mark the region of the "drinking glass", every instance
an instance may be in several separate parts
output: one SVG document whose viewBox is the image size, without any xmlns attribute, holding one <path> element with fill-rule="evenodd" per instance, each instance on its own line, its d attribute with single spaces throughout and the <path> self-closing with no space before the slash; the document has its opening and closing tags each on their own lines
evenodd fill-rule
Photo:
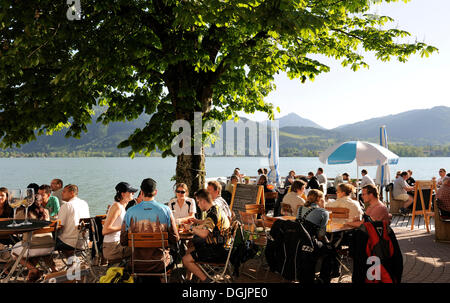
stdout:
<svg viewBox="0 0 450 303">
<path fill-rule="evenodd" d="M 25 215 L 25 219 L 23 223 L 20 224 L 24 225 L 30 225 L 33 223 L 29 221 L 28 220 L 28 208 L 33 204 L 35 200 L 35 196 L 34 189 L 32 188 L 28 188 L 24 190 L 25 197 L 22 201 L 22 206 L 25 207 L 26 210 Z"/>
<path fill-rule="evenodd" d="M 23 197 L 22 190 L 18 189 L 10 189 L 8 195 L 8 203 L 13 210 L 14 211 L 13 218 L 13 222 L 10 224 L 6 226 L 9 227 L 18 227 L 22 225 L 23 224 L 20 224 L 16 223 L 15 219 L 16 213 L 16 209 L 21 206 L 22 201 Z"/>
</svg>

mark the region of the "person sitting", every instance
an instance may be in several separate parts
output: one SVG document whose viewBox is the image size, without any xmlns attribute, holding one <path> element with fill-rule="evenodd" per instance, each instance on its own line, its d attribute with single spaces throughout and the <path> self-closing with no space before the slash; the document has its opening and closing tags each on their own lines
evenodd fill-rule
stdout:
<svg viewBox="0 0 450 303">
<path fill-rule="evenodd" d="M 266 175 L 261 175 L 259 181 L 260 182 L 256 185 L 260 185 L 264 186 L 264 193 L 271 192 L 276 192 L 276 191 L 273 186 L 268 184 L 268 180 Z M 268 199 L 265 199 L 265 206 L 266 208 L 265 211 L 267 215 L 267 212 L 275 207 L 276 200 L 272 198 Z"/>
<path fill-rule="evenodd" d="M 89 207 L 86 201 L 78 198 L 78 186 L 71 184 L 64 186 L 62 193 L 62 200 L 67 202 L 62 205 L 58 214 L 58 219 L 60 222 L 61 229 L 56 241 L 56 249 L 64 252 L 67 258 L 76 248 L 80 249 L 84 249 L 85 239 L 78 239 L 79 232 L 78 227 L 80 219 L 86 218 L 90 217 Z M 84 235 L 85 238 L 88 235 Z"/>
<path fill-rule="evenodd" d="M 306 189 L 317 189 L 317 191 L 320 187 L 317 177 L 316 176 L 315 177 L 313 172 L 309 172 L 308 174 L 308 178 L 309 180 Z"/>
<path fill-rule="evenodd" d="M 245 176 L 244 179 L 244 184 L 250 184 L 250 177 L 249 176 Z"/>
<path fill-rule="evenodd" d="M 349 209 L 349 219 L 339 218 L 333 218 L 333 221 L 339 223 L 344 223 L 356 221 L 361 221 L 362 219 L 363 211 L 360 206 L 360 205 L 357 201 L 350 199 L 354 189 L 353 185 L 341 183 L 337 189 L 337 200 L 327 203 L 325 207 L 336 207 Z"/>
<path fill-rule="evenodd" d="M 401 214 L 406 214 L 410 212 L 411 211 L 407 208 L 413 203 L 413 197 L 406 192 L 410 191 L 414 191 L 414 187 L 409 186 L 406 182 L 406 180 L 408 177 L 408 173 L 405 171 L 403 171 L 398 178 L 394 181 L 393 188 L 393 196 L 395 200 L 399 200 L 404 201 L 404 205 L 400 209 Z"/>
<path fill-rule="evenodd" d="M 323 184 L 324 186 L 324 188 L 326 188 L 327 182 L 327 178 L 325 174 L 324 173 L 323 168 L 319 167 L 316 174 L 317 179 L 319 183 L 319 184 Z"/>
<path fill-rule="evenodd" d="M 408 179 L 406 181 L 409 186 L 414 186 L 415 184 L 415 180 L 412 176 L 413 172 L 410 170 L 406 171 L 408 172 Z"/>
<path fill-rule="evenodd" d="M 439 189 L 442 184 L 443 184 L 443 180 L 446 176 L 446 170 L 443 168 L 442 167 L 439 171 L 439 179 L 438 177 L 436 185 L 438 189 Z"/>
<path fill-rule="evenodd" d="M 256 185 L 258 182 L 260 177 L 263 173 L 263 169 L 261 168 L 260 167 L 257 171 L 258 176 L 256 180 Z"/>
<path fill-rule="evenodd" d="M 326 284 L 330 283 L 332 271 L 336 269 L 337 262 L 335 261 L 336 254 L 332 246 L 328 245 L 329 241 L 326 236 L 326 228 L 329 218 L 329 214 L 324 208 L 324 195 L 322 191 L 315 189 L 309 191 L 305 205 L 298 207 L 297 219 L 309 222 L 313 228 L 305 226 L 310 234 L 312 236 L 316 236 L 318 240 L 316 250 L 317 264 L 320 264 L 320 273 L 319 280 Z"/>
<path fill-rule="evenodd" d="M 192 241 L 194 244 L 194 250 L 188 251 L 182 259 L 183 264 L 187 272 L 187 278 L 189 281 L 193 273 L 202 282 L 207 283 L 212 282 L 203 272 L 199 266 L 194 262 L 209 262 L 220 263 L 224 262 L 227 256 L 227 252 L 225 246 L 228 244 L 229 236 L 227 232 L 230 227 L 230 222 L 228 217 L 218 205 L 214 205 L 210 193 L 203 188 L 194 194 L 199 207 L 206 215 L 205 219 L 201 222 L 195 219 L 191 219 L 191 222 L 202 224 L 198 226 L 193 226 L 189 224 L 184 225 L 195 235 Z"/>
<path fill-rule="evenodd" d="M 365 214 L 370 217 L 371 220 L 376 221 L 385 221 L 390 223 L 392 216 L 389 212 L 387 208 L 379 199 L 379 193 L 377 188 L 373 185 L 369 184 L 362 188 L 362 192 L 361 194 L 364 202 L 370 204 L 365 211 Z"/>
<path fill-rule="evenodd" d="M 39 187 L 38 193 L 42 199 L 42 204 L 49 212 L 50 218 L 52 219 L 56 219 L 60 209 L 60 204 L 58 198 L 55 196 L 51 196 L 51 187 L 45 184 L 40 186 Z"/>
<path fill-rule="evenodd" d="M 235 168 L 235 170 L 234 170 L 232 175 L 235 175 L 238 179 L 238 183 L 243 183 L 243 179 L 244 175 L 240 173 L 240 169 L 239 168 Z"/>
<path fill-rule="evenodd" d="M 43 272 L 37 269 L 36 265 L 37 265 L 39 257 L 47 256 L 44 260 L 51 269 L 52 272 L 56 272 L 57 270 L 52 258 L 51 254 L 54 248 L 54 240 L 51 232 L 46 233 L 33 234 L 29 249 L 28 250 L 26 255 L 19 262 L 28 269 L 28 274 L 26 280 L 28 282 L 35 282 L 42 276 Z M 43 200 L 39 199 L 34 202 L 28 209 L 27 215 L 28 219 L 42 220 L 49 221 L 50 219 L 49 213 L 47 209 L 45 209 L 41 202 Z M 24 234 L 23 240 L 15 244 L 12 249 L 12 255 L 16 258 L 19 256 L 23 249 L 23 243 L 28 240 L 28 234 Z M 16 218 L 19 219 L 25 219 L 25 210 L 21 208 L 17 211 Z"/>
<path fill-rule="evenodd" d="M 336 177 L 334 182 L 334 186 L 337 191 L 337 187 L 338 189 L 339 184 L 346 183 L 350 182 L 349 178 L 349 174 L 348 173 L 344 173 L 337 176 Z"/>
<path fill-rule="evenodd" d="M 172 212 L 177 223 L 178 224 L 182 224 L 186 222 L 191 218 L 194 218 L 196 211 L 196 204 L 194 199 L 188 197 L 189 193 L 188 186 L 184 183 L 177 183 L 175 187 L 176 198 L 170 200 L 168 205 Z"/>
<path fill-rule="evenodd" d="M 227 192 L 231 193 L 233 192 L 233 188 L 238 184 L 238 177 L 236 175 L 232 175 L 230 178 L 230 180 L 226 186 L 225 189 L 225 191 L 229 191 Z"/>
<path fill-rule="evenodd" d="M 53 179 L 50 184 L 50 186 L 52 191 L 51 195 L 56 197 L 58 199 L 60 207 L 66 202 L 62 200 L 63 182 L 61 179 Z"/>
<path fill-rule="evenodd" d="M 450 176 L 446 176 L 442 181 L 442 185 L 441 186 L 437 192 L 436 197 L 436 204 L 441 211 L 444 216 L 450 216 Z"/>
<path fill-rule="evenodd" d="M 294 181 L 291 187 L 291 191 L 284 196 L 281 205 L 281 213 L 282 215 L 291 216 L 296 216 L 298 208 L 299 207 L 304 205 L 305 204 L 304 195 L 306 184 L 305 182 L 300 180 L 295 180 L 297 181 Z M 290 206 L 292 211 L 291 213 L 287 213 L 283 211 L 283 205 L 288 205 Z"/>
<path fill-rule="evenodd" d="M 365 186 L 370 184 L 375 185 L 375 183 L 372 178 L 368 175 L 368 173 L 366 169 L 363 169 L 361 172 L 362 177 L 360 185 L 361 188 Z"/>
<path fill-rule="evenodd" d="M 8 189 L 5 187 L 1 187 L 0 190 L 0 218 L 12 218 L 13 216 L 13 209 L 9 206 L 8 199 Z"/>
<path fill-rule="evenodd" d="M 295 179 L 295 171 L 293 170 L 291 170 L 285 180 L 284 186 L 285 188 L 292 185 L 294 183 Z"/>
<path fill-rule="evenodd" d="M 114 202 L 108 210 L 106 218 L 102 230 L 102 235 L 104 236 L 102 250 L 104 258 L 108 261 L 109 264 L 119 263 L 123 259 L 131 255 L 131 250 L 129 247 L 120 245 L 120 235 L 123 221 L 126 212 L 125 207 L 133 198 L 134 193 L 138 190 L 132 187 L 126 182 L 120 182 L 115 187 L 116 193 L 114 197 Z"/>
<path fill-rule="evenodd" d="M 175 219 L 169 207 L 155 200 L 157 193 L 157 182 L 150 178 L 147 178 L 142 181 L 140 188 L 140 195 L 143 201 L 130 208 L 126 213 L 122 225 L 120 236 L 120 244 L 128 247 L 129 233 L 141 233 L 164 232 L 168 232 L 168 240 L 169 246 L 174 246 L 180 239 Z M 148 272 L 159 273 L 164 272 L 164 267 L 170 267 L 173 263 L 173 258 L 171 257 L 169 247 L 163 250 L 160 248 L 142 248 L 136 247 L 134 253 L 134 258 L 141 260 L 160 260 L 163 262 L 135 262 L 135 272 L 144 273 Z M 144 281 L 147 279 L 141 279 Z"/>
<path fill-rule="evenodd" d="M 228 204 L 226 202 L 221 196 L 221 190 L 222 188 L 219 182 L 215 181 L 209 181 L 207 186 L 207 190 L 210 194 L 213 200 L 213 204 L 219 206 L 222 210 L 230 219 L 232 218 L 232 214 Z"/>
<path fill-rule="evenodd" d="M 268 175 L 268 169 L 267 168 L 263 168 L 263 175 L 267 175 L 266 176 Z"/>
</svg>

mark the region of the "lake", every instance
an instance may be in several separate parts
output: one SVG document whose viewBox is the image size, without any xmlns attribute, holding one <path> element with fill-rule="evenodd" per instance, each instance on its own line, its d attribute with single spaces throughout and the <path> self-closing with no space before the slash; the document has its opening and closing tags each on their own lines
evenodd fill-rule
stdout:
<svg viewBox="0 0 450 303">
<path fill-rule="evenodd" d="M 126 158 L 0 158 L 0 185 L 9 188 L 25 188 L 29 183 L 48 184 L 54 178 L 62 179 L 65 185 L 71 183 L 79 186 L 79 197 L 87 201 L 90 207 L 91 215 L 104 214 L 108 204 L 112 203 L 115 192 L 114 186 L 121 181 L 126 181 L 138 189 L 143 179 L 150 177 L 158 181 L 158 192 L 156 200 L 160 202 L 166 202 L 174 196 L 173 189 L 174 182 L 169 180 L 175 175 L 176 158 L 139 157 L 134 159 Z M 206 177 L 230 176 L 235 168 L 239 167 L 242 173 L 252 176 L 256 176 L 258 167 L 268 167 L 268 158 L 248 157 L 212 157 L 206 159 Z M 290 157 L 280 157 L 280 175 L 285 177 L 292 168 L 297 174 L 305 174 L 309 171 L 316 172 L 318 167 L 323 167 L 327 177 L 334 178 L 337 174 L 345 172 L 349 173 L 351 178 L 356 178 L 356 162 L 345 165 L 324 165 L 316 158 Z M 450 157 L 444 158 L 400 158 L 398 164 L 389 166 L 392 171 L 412 169 L 415 180 L 430 180 L 433 176 L 437 177 L 439 168 L 445 168 L 450 172 Z M 376 176 L 376 167 L 365 167 L 372 178 Z"/>
</svg>

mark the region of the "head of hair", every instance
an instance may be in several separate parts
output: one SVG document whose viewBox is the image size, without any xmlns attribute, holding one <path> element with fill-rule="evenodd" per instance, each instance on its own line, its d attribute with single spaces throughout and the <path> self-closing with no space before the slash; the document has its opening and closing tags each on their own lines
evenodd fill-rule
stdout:
<svg viewBox="0 0 450 303">
<path fill-rule="evenodd" d="M 188 186 L 184 183 L 176 183 L 174 187 L 174 191 L 179 190 L 177 189 L 181 187 L 182 188 L 183 188 L 186 193 L 187 196 L 189 192 Z"/>
<path fill-rule="evenodd" d="M 308 176 L 314 176 L 314 173 L 312 172 L 308 172 Z"/>
<path fill-rule="evenodd" d="M 238 181 L 238 177 L 236 175 L 232 175 L 230 178 L 230 181 L 234 180 Z"/>
<path fill-rule="evenodd" d="M 289 173 L 289 177 L 291 174 L 292 172 L 295 176 L 295 171 L 294 170 L 290 170 Z"/>
<path fill-rule="evenodd" d="M 52 179 L 57 182 L 56 183 L 60 185 L 62 189 L 63 185 L 63 181 L 60 179 L 55 178 L 56 179 Z"/>
<path fill-rule="evenodd" d="M 6 187 L 0 187 L 0 192 L 2 192 L 6 194 L 6 199 L 8 200 L 9 195 L 8 190 Z"/>
<path fill-rule="evenodd" d="M 34 194 L 37 194 L 39 189 L 39 185 L 35 183 L 31 183 L 26 187 L 28 188 L 32 188 L 34 190 Z"/>
<path fill-rule="evenodd" d="M 39 185 L 39 190 L 43 190 L 46 194 L 51 194 L 51 189 L 50 185 L 44 184 L 40 186 Z"/>
<path fill-rule="evenodd" d="M 68 191 L 73 192 L 76 197 L 78 194 L 78 186 L 73 184 L 69 184 L 67 185 L 63 188 L 67 188 Z"/>
<path fill-rule="evenodd" d="M 342 192 L 347 196 L 348 196 L 352 193 L 354 188 L 353 185 L 345 183 L 342 183 L 338 185 L 338 189 Z"/>
<path fill-rule="evenodd" d="M 261 175 L 258 181 L 259 184 L 262 185 L 260 184 L 264 185 L 267 184 L 267 176 L 263 174 L 264 175 Z"/>
<path fill-rule="evenodd" d="M 304 176 L 300 177 L 299 179 L 303 181 L 307 184 L 308 183 L 308 179 Z"/>
<path fill-rule="evenodd" d="M 319 190 L 315 189 L 311 189 L 308 194 L 307 196 L 307 200 L 305 202 L 304 206 L 309 207 L 311 204 L 316 203 L 323 197 L 323 192 Z"/>
<path fill-rule="evenodd" d="M 446 173 L 446 170 L 443 168 L 442 168 L 438 171 L 444 171 L 442 172 Z"/>
<path fill-rule="evenodd" d="M 360 172 L 363 174 L 367 174 L 368 173 L 366 169 L 364 169 Z"/>
<path fill-rule="evenodd" d="M 264 174 L 267 174 L 268 173 L 268 169 L 266 168 L 263 169 Z"/>
<path fill-rule="evenodd" d="M 341 174 L 344 176 L 349 177 L 349 175 L 350 174 L 346 173 Z"/>
<path fill-rule="evenodd" d="M 369 184 L 363 187 L 363 190 L 364 188 L 367 192 L 367 194 L 372 194 L 377 200 L 379 197 L 379 195 L 377 187 L 372 184 Z"/>
<path fill-rule="evenodd" d="M 221 194 L 221 190 L 222 188 L 221 184 L 217 181 L 209 181 L 207 185 L 212 187 L 215 190 L 213 191 L 218 191 L 219 195 Z"/>
<path fill-rule="evenodd" d="M 319 172 L 323 173 L 323 168 L 319 167 L 318 170 Z"/>
<path fill-rule="evenodd" d="M 257 172 L 259 174 L 263 174 L 263 169 L 261 168 L 259 168 Z"/>
<path fill-rule="evenodd" d="M 212 203 L 212 198 L 210 194 L 207 190 L 203 189 L 201 189 L 196 192 L 195 192 L 194 196 L 196 200 L 200 199 L 204 200 L 209 203 Z"/>
<path fill-rule="evenodd" d="M 403 173 L 402 171 L 400 175 L 403 177 L 408 175 L 409 174 L 405 171 L 403 171 Z"/>
<path fill-rule="evenodd" d="M 300 180 L 296 180 L 292 183 L 291 188 L 291 192 L 297 192 L 295 191 L 303 189 L 306 185 L 306 183 L 304 181 Z"/>
</svg>

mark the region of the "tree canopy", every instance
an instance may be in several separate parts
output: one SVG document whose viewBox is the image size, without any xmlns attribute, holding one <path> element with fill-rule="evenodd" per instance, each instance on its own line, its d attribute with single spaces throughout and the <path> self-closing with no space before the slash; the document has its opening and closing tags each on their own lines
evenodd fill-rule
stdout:
<svg viewBox="0 0 450 303">
<path fill-rule="evenodd" d="M 274 75 L 284 71 L 292 79 L 303 82 L 331 69 L 314 57 L 324 55 L 337 60 L 354 70 L 368 66 L 363 56 L 369 51 L 382 61 L 396 59 L 404 63 L 410 55 L 418 53 L 425 57 L 438 49 L 421 42 L 395 42 L 409 35 L 405 30 L 387 27 L 393 19 L 387 16 L 379 16 L 367 13 L 374 2 L 395 2 L 395 0 L 376 1 L 370 0 L 178 0 L 103 0 L 81 1 L 81 20 L 68 21 L 65 1 L 42 0 L 36 1 L 0 0 L 0 148 L 19 146 L 44 134 L 67 128 L 66 136 L 80 137 L 90 122 L 95 106 L 103 106 L 106 110 L 97 118 L 103 123 L 134 120 L 143 113 L 152 115 L 146 126 L 135 130 L 119 147 L 131 147 L 131 157 L 135 152 L 148 154 L 157 148 L 163 151 L 163 156 L 171 155 L 171 145 L 176 133 L 171 132 L 171 124 L 178 119 L 193 121 L 194 112 L 202 112 L 203 121 L 215 119 L 221 122 L 237 117 L 239 111 L 250 113 L 263 110 L 273 119 L 274 106 L 263 99 L 274 89 Z M 188 165 L 191 170 L 202 171 L 202 163 L 193 161 Z"/>
</svg>

